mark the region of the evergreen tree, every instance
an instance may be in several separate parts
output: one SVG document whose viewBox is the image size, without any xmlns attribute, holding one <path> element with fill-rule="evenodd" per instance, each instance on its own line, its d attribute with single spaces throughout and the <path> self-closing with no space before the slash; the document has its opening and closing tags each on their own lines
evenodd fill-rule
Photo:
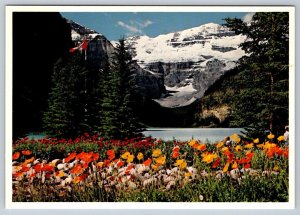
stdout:
<svg viewBox="0 0 300 215">
<path fill-rule="evenodd" d="M 102 109 L 101 114 L 101 134 L 106 138 L 115 138 L 119 139 L 130 138 L 139 135 L 143 129 L 138 120 L 134 109 L 136 101 L 135 91 L 134 87 L 133 64 L 134 63 L 125 45 L 124 39 L 120 39 L 113 58 L 110 68 L 108 65 L 104 68 L 101 85 L 102 85 L 102 98 L 101 103 Z"/>
<path fill-rule="evenodd" d="M 229 18 L 225 19 L 227 27 L 235 31 L 236 34 L 242 34 L 247 36 L 246 41 L 241 44 L 241 48 L 245 51 L 246 55 L 239 60 L 237 69 L 240 70 L 236 84 L 239 90 L 235 93 L 234 104 L 232 116 L 232 126 L 255 127 L 262 130 L 270 129 L 274 134 L 281 130 L 288 122 L 288 85 L 289 71 L 288 67 L 289 53 L 289 17 L 288 13 L 275 13 L 255 13 L 250 23 L 246 23 L 239 19 L 233 19 Z"/>
<path fill-rule="evenodd" d="M 48 110 L 44 114 L 43 121 L 45 130 L 50 136 L 59 137 L 74 137 L 86 131 L 88 126 L 85 122 L 85 115 L 86 95 L 84 87 L 85 78 L 87 71 L 84 66 L 82 61 L 82 57 L 79 53 L 75 53 L 65 59 L 58 60 L 53 69 L 52 80 L 53 85 L 50 92 L 48 102 Z"/>
</svg>

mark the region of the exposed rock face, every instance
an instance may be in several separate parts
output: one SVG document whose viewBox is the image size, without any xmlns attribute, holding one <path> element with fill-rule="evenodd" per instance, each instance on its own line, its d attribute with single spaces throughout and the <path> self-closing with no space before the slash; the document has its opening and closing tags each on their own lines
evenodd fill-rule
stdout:
<svg viewBox="0 0 300 215">
<path fill-rule="evenodd" d="M 100 69 L 103 65 L 104 60 L 107 56 L 110 60 L 115 52 L 115 48 L 107 38 L 93 30 L 84 27 L 79 24 L 69 20 L 72 30 L 72 38 L 75 43 L 80 43 L 83 39 L 85 35 L 89 40 L 87 52 L 87 62 L 95 68 Z M 153 99 L 160 98 L 163 93 L 165 93 L 164 79 L 162 74 L 157 74 L 150 72 L 148 72 L 143 69 L 136 63 L 134 65 L 134 70 L 135 75 L 134 76 L 137 89 L 138 93 L 144 97 Z"/>
<path fill-rule="evenodd" d="M 165 107 L 178 107 L 188 105 L 197 99 L 202 97 L 205 91 L 221 76 L 227 71 L 235 66 L 236 61 L 246 53 L 237 46 L 246 39 L 244 36 L 238 35 L 226 28 L 217 24 L 211 23 L 197 27 L 178 32 L 172 33 L 151 38 L 147 36 L 136 36 L 127 39 L 127 43 L 130 48 L 130 51 L 133 57 L 142 68 L 150 73 L 162 74 L 164 78 L 164 83 L 168 92 L 160 98 L 155 100 L 161 105 Z"/>
</svg>

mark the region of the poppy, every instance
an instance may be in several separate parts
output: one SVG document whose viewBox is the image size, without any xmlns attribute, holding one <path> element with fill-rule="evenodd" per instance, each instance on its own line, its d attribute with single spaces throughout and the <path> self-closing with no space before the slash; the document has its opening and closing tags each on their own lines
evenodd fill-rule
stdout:
<svg viewBox="0 0 300 215">
<path fill-rule="evenodd" d="M 108 158 L 110 161 L 114 159 L 115 157 L 115 153 L 113 149 L 107 151 Z"/>
<path fill-rule="evenodd" d="M 213 170 L 214 169 L 218 167 L 220 163 L 221 159 L 219 158 L 218 157 L 212 165 Z"/>
<path fill-rule="evenodd" d="M 152 154 L 153 157 L 159 157 L 162 153 L 163 152 L 159 149 L 155 149 Z"/>
<path fill-rule="evenodd" d="M 42 167 L 42 171 L 53 172 L 54 170 L 54 166 L 47 164 L 46 164 Z"/>
<path fill-rule="evenodd" d="M 227 162 L 223 169 L 223 172 L 226 173 L 228 171 L 229 165 L 231 163 Z"/>
<path fill-rule="evenodd" d="M 235 161 L 232 165 L 232 169 L 237 169 L 238 167 L 237 161 L 236 163 Z"/>
<path fill-rule="evenodd" d="M 29 158 L 31 159 L 27 159 L 23 162 L 26 164 L 33 162 L 35 158 L 33 157 Z"/>
<path fill-rule="evenodd" d="M 276 136 L 275 135 L 271 133 L 267 136 L 268 139 L 272 139 Z"/>
<path fill-rule="evenodd" d="M 29 150 L 23 150 L 22 153 L 24 155 L 31 155 L 31 151 Z"/>
<path fill-rule="evenodd" d="M 42 165 L 40 164 L 38 164 L 34 166 L 35 173 L 36 172 L 41 172 L 42 170 Z"/>
<path fill-rule="evenodd" d="M 137 158 L 139 161 L 143 159 L 144 157 L 143 153 L 139 152 L 141 153 L 138 153 Z"/>
<path fill-rule="evenodd" d="M 183 159 L 179 159 L 181 160 L 177 160 L 175 164 L 176 167 L 177 165 L 180 169 L 184 169 L 187 165 L 187 162 Z"/>
<path fill-rule="evenodd" d="M 15 152 L 12 156 L 12 160 L 16 160 L 19 159 L 20 155 L 20 152 Z"/>
<path fill-rule="evenodd" d="M 66 159 L 65 157 L 65 163 L 67 163 L 72 160 L 76 157 L 76 152 L 71 153 Z"/>
<path fill-rule="evenodd" d="M 81 174 L 83 171 L 83 169 L 81 165 L 80 164 L 76 164 L 76 165 L 70 172 L 73 174 Z"/>
<path fill-rule="evenodd" d="M 248 163 L 244 165 L 245 170 L 246 169 L 248 169 L 252 166 Z"/>
<path fill-rule="evenodd" d="M 142 163 L 146 166 L 150 166 L 150 165 L 152 161 L 149 157 L 147 160 Z"/>
<path fill-rule="evenodd" d="M 253 143 L 258 144 L 259 142 L 259 138 L 257 138 L 253 140 Z"/>
<path fill-rule="evenodd" d="M 204 162 L 208 164 L 212 162 L 214 162 L 212 161 L 218 157 L 218 155 L 214 153 L 207 153 L 200 155 L 203 157 L 202 160 Z"/>
<path fill-rule="evenodd" d="M 126 175 L 130 174 L 130 170 L 134 168 L 134 164 L 132 164 L 128 166 L 125 172 L 125 174 L 128 174 Z"/>
</svg>

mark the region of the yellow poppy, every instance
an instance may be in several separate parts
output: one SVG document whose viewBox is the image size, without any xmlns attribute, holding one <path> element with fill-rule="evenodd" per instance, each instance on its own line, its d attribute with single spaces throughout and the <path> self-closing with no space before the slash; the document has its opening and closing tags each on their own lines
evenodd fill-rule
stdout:
<svg viewBox="0 0 300 215">
<path fill-rule="evenodd" d="M 284 136 L 280 136 L 276 139 L 279 141 L 284 141 L 285 140 Z"/>
<path fill-rule="evenodd" d="M 188 172 L 186 173 L 185 174 L 185 178 L 188 178 L 192 175 L 190 174 L 192 173 Z"/>
<path fill-rule="evenodd" d="M 126 151 L 128 152 L 123 153 L 121 156 L 121 158 L 126 159 L 128 159 L 128 157 L 130 154 L 130 152 Z"/>
<path fill-rule="evenodd" d="M 208 164 L 209 163 L 214 162 L 212 161 L 218 157 L 218 155 L 214 153 L 207 153 L 200 155 L 203 157 L 202 160 L 204 162 Z"/>
<path fill-rule="evenodd" d="M 184 159 L 180 159 L 176 161 L 175 166 L 177 166 L 181 169 L 184 169 L 187 165 L 187 163 Z"/>
<path fill-rule="evenodd" d="M 159 157 L 155 159 L 154 159 L 156 163 L 156 164 L 163 165 L 165 164 L 166 160 L 166 155 L 163 155 Z"/>
<path fill-rule="evenodd" d="M 240 143 L 241 139 L 238 134 L 234 134 L 230 136 L 230 139 L 237 143 Z"/>
<path fill-rule="evenodd" d="M 236 163 L 235 161 L 232 165 L 232 169 L 237 169 L 238 167 L 237 161 Z"/>
<path fill-rule="evenodd" d="M 125 162 L 130 163 L 133 161 L 134 157 L 134 155 L 130 154 L 129 154 L 127 158 L 127 161 Z"/>
<path fill-rule="evenodd" d="M 222 152 L 227 151 L 229 151 L 229 148 L 228 147 L 224 147 L 220 150 L 222 150 Z"/>
<path fill-rule="evenodd" d="M 163 152 L 159 149 L 155 149 L 152 154 L 153 157 L 157 157 L 161 155 L 162 153 Z"/>
<path fill-rule="evenodd" d="M 275 135 L 271 133 L 267 136 L 268 139 L 272 139 L 276 136 Z"/>
<path fill-rule="evenodd" d="M 193 146 L 197 143 L 196 140 L 192 139 L 188 144 L 189 146 Z"/>
<path fill-rule="evenodd" d="M 257 138 L 252 141 L 256 144 L 260 143 L 259 142 L 259 138 Z"/>
<path fill-rule="evenodd" d="M 243 148 L 242 146 L 238 145 L 235 147 L 236 152 L 241 152 Z"/>
<path fill-rule="evenodd" d="M 224 144 L 224 142 L 220 142 L 218 143 L 217 143 L 216 147 L 219 148 L 221 148 Z"/>
<path fill-rule="evenodd" d="M 246 144 L 245 147 L 246 148 L 250 149 L 253 148 L 253 143 L 249 143 L 251 144 Z"/>
<path fill-rule="evenodd" d="M 144 157 L 142 153 L 138 153 L 137 158 L 138 160 L 142 160 Z"/>
</svg>

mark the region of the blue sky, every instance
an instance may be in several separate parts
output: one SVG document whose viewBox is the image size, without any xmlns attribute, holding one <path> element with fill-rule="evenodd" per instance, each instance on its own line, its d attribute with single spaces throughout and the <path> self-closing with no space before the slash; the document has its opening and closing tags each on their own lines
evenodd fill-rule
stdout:
<svg viewBox="0 0 300 215">
<path fill-rule="evenodd" d="M 107 37 L 110 40 L 117 40 L 122 37 L 137 35 L 146 35 L 152 37 L 159 35 L 182 30 L 202 25 L 203 24 L 211 22 L 221 24 L 225 23 L 222 19 L 229 17 L 235 17 L 243 19 L 251 14 L 240 12 L 196 12 L 141 12 L 137 13 L 129 12 L 65 12 L 61 13 L 63 17 L 70 19 L 89 28 L 93 29 Z"/>
</svg>

